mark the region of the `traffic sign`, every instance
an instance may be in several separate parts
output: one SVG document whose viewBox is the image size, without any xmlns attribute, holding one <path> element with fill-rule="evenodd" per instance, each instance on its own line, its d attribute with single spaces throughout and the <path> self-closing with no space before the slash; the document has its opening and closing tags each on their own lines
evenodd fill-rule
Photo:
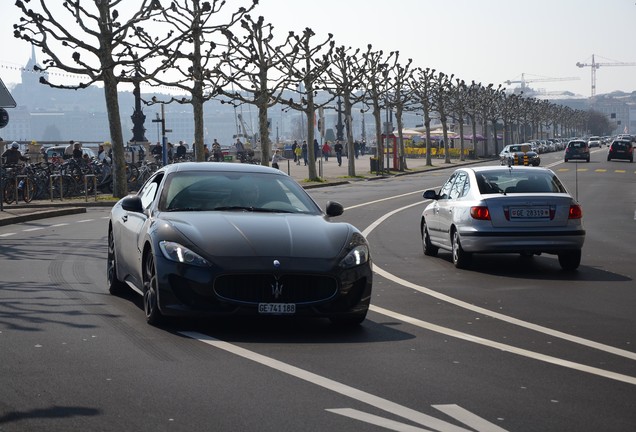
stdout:
<svg viewBox="0 0 636 432">
<path fill-rule="evenodd" d="M 0 107 L 4 108 L 5 107 L 15 108 L 17 105 L 15 101 L 4 84 L 1 78 L 0 79 Z"/>
</svg>

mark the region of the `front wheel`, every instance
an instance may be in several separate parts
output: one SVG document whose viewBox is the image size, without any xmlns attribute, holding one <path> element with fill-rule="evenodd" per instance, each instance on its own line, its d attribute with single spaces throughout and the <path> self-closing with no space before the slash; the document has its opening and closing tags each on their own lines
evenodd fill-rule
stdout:
<svg viewBox="0 0 636 432">
<path fill-rule="evenodd" d="M 559 263 L 563 270 L 570 271 L 576 270 L 579 267 L 581 259 L 581 250 L 574 250 L 572 251 L 567 251 L 559 253 L 558 256 Z"/>
<path fill-rule="evenodd" d="M 144 310 L 146 317 L 147 324 L 156 325 L 160 324 L 165 320 L 159 309 L 158 304 L 158 291 L 156 271 L 153 254 L 149 252 L 146 257 L 144 265 L 143 290 L 143 298 Z"/>
<path fill-rule="evenodd" d="M 108 236 L 107 266 L 107 283 L 110 294 L 115 295 L 121 294 L 125 290 L 126 285 L 118 279 L 116 267 L 117 267 L 117 263 L 116 259 L 114 238 L 112 230 L 110 230 Z"/>
<path fill-rule="evenodd" d="M 439 248 L 433 245 L 430 240 L 430 237 L 426 223 L 423 223 L 422 231 L 422 235 L 423 251 L 426 256 L 430 256 L 434 257 L 437 256 Z"/>
<path fill-rule="evenodd" d="M 463 269 L 467 268 L 469 266 L 472 256 L 471 254 L 464 251 L 461 245 L 460 238 L 458 231 L 454 231 L 452 238 L 452 257 L 453 263 L 456 268 Z"/>
</svg>

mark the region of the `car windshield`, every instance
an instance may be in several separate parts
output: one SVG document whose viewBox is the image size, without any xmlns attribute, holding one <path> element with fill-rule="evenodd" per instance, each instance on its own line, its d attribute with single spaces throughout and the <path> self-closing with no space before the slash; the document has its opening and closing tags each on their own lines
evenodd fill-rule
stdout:
<svg viewBox="0 0 636 432">
<path fill-rule="evenodd" d="M 585 142 L 570 142 L 569 145 L 570 148 L 574 148 L 579 149 L 583 148 L 587 145 L 586 144 Z"/>
<path fill-rule="evenodd" d="M 290 177 L 265 173 L 190 171 L 173 173 L 166 181 L 159 204 L 159 209 L 163 211 L 243 211 L 285 213 L 299 213 L 320 214 L 320 209 L 304 190 Z"/>
<path fill-rule="evenodd" d="M 550 171 L 536 170 L 538 171 L 506 169 L 484 172 L 477 172 L 476 177 L 480 193 L 485 194 L 491 194 L 498 193 L 503 194 L 526 193 L 567 193 L 565 188 L 556 176 Z"/>
</svg>

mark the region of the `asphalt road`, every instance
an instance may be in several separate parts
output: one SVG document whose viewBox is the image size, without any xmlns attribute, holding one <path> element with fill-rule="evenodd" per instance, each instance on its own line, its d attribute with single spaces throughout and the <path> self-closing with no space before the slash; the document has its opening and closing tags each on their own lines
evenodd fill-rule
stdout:
<svg viewBox="0 0 636 432">
<path fill-rule="evenodd" d="M 477 256 L 471 270 L 457 271 L 445 252 L 434 258 L 424 256 L 418 231 L 423 189 L 441 186 L 450 170 L 310 190 L 321 205 L 335 198 L 347 207 L 342 219 L 356 224 L 370 239 L 375 266 L 374 293 L 370 315 L 361 328 L 344 332 L 321 320 L 253 319 L 221 319 L 210 322 L 182 322 L 162 329 L 146 325 L 138 297 L 108 295 L 105 282 L 107 209 L 89 208 L 86 213 L 0 226 L 0 431 L 198 431 L 202 430 L 281 431 L 636 431 L 636 299 L 634 262 L 636 193 L 634 164 L 605 161 L 603 151 L 594 154 L 591 163 L 561 163 L 560 153 L 542 156 L 544 166 L 550 164 L 583 206 L 587 236 L 581 266 L 575 274 L 561 271 L 555 256 L 540 256 L 527 261 L 513 255 Z"/>
</svg>

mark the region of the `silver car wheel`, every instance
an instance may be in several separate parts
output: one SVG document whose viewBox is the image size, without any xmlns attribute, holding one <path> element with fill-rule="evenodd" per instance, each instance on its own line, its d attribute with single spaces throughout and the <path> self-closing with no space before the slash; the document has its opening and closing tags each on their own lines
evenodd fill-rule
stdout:
<svg viewBox="0 0 636 432">
<path fill-rule="evenodd" d="M 452 258 L 454 266 L 457 268 L 463 269 L 468 267 L 470 261 L 471 255 L 465 252 L 461 246 L 460 239 L 458 231 L 454 231 L 452 237 Z"/>
</svg>

